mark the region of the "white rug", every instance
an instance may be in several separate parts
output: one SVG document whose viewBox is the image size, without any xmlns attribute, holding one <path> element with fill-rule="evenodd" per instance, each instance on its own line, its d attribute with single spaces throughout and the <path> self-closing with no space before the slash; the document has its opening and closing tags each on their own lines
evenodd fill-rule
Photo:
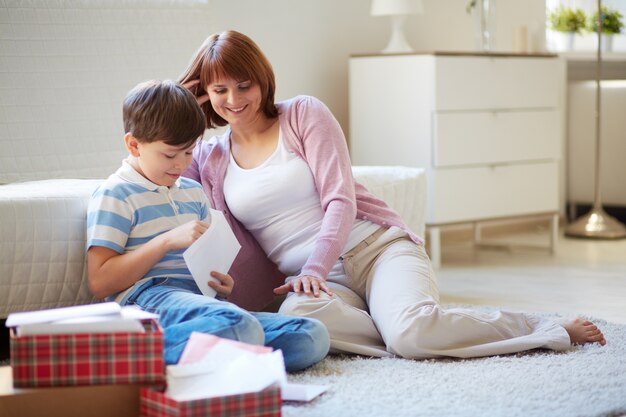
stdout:
<svg viewBox="0 0 626 417">
<path fill-rule="evenodd" d="M 338 417 L 469 416 L 473 417 L 492 416 L 512 417 L 599 416 L 626 416 L 626 326 L 593 319 L 604 332 L 607 342 L 605 346 L 593 345 L 577 346 L 566 352 L 539 350 L 504 356 L 470 359 L 447 359 L 416 361 L 401 359 L 375 359 L 347 356 L 330 356 L 312 368 L 289 376 L 290 382 L 324 384 L 330 387 L 325 394 L 307 405 L 283 405 L 283 416 L 288 417 Z"/>
</svg>

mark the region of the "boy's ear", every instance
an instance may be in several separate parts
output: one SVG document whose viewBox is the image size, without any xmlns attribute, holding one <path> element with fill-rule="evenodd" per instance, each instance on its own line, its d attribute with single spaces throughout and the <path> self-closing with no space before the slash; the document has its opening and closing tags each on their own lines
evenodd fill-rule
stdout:
<svg viewBox="0 0 626 417">
<path fill-rule="evenodd" d="M 137 157 L 139 156 L 139 150 L 138 148 L 139 142 L 130 132 L 125 134 L 124 139 L 125 145 L 127 149 L 132 156 Z"/>
</svg>

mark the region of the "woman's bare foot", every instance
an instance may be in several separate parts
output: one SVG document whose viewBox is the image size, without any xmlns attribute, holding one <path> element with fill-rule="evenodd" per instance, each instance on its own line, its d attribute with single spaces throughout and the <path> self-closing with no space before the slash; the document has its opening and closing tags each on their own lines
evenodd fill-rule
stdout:
<svg viewBox="0 0 626 417">
<path fill-rule="evenodd" d="M 572 344 L 582 344 L 598 342 L 602 346 L 606 344 L 606 341 L 603 334 L 599 328 L 590 321 L 579 318 L 571 320 L 563 320 L 559 323 L 565 328 L 569 335 Z"/>
</svg>

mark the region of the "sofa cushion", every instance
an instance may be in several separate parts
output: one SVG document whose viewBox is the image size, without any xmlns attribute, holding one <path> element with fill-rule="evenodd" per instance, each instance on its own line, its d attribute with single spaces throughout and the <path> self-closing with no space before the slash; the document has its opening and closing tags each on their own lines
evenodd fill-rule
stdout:
<svg viewBox="0 0 626 417">
<path fill-rule="evenodd" d="M 87 287 L 85 262 L 86 214 L 89 197 L 102 180 L 46 180 L 4 185 L 0 187 L 0 317 L 5 317 L 12 312 L 65 306 L 91 302 L 92 298 Z"/>
<path fill-rule="evenodd" d="M 414 233 L 424 238 L 425 230 L 426 180 L 424 168 L 396 166 L 353 166 L 352 171 L 356 180 L 363 185 L 372 193 L 383 200 L 399 213 L 401 217 Z"/>
</svg>

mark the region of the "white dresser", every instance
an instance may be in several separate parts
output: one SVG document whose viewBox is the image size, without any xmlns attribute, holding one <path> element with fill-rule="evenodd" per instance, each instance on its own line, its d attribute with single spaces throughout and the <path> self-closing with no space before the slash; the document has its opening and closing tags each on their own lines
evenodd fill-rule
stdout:
<svg viewBox="0 0 626 417">
<path fill-rule="evenodd" d="M 402 165 L 426 168 L 428 186 L 426 223 L 430 236 L 430 255 L 435 267 L 440 265 L 440 227 L 452 224 L 528 216 L 548 215 L 551 221 L 551 249 L 557 232 L 561 184 L 560 166 L 563 124 L 561 103 L 565 84 L 565 62 L 554 55 L 528 55 L 443 53 L 353 56 L 350 60 L 350 141 L 352 162 L 358 165 Z"/>
</svg>

